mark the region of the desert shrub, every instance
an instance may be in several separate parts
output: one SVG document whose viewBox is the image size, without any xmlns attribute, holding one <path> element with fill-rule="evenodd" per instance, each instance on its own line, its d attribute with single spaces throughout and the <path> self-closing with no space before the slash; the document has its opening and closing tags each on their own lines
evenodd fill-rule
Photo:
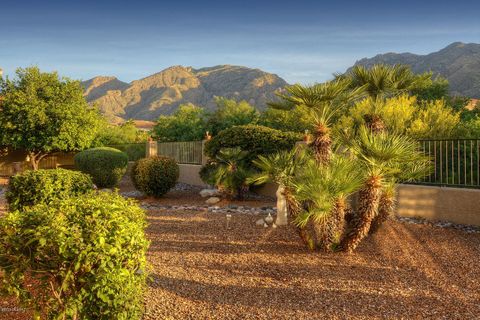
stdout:
<svg viewBox="0 0 480 320">
<path fill-rule="evenodd" d="M 205 144 L 205 152 L 207 156 L 214 158 L 218 155 L 221 149 L 228 148 L 234 148 L 239 147 L 241 150 L 249 152 L 245 160 L 248 162 L 257 158 L 258 155 L 266 155 L 275 153 L 279 151 L 292 149 L 298 141 L 302 140 L 302 134 L 290 132 L 285 132 L 262 126 L 250 125 L 232 127 L 222 131 Z"/>
<path fill-rule="evenodd" d="M 83 172 L 88 174 L 92 177 L 93 181 L 98 187 L 105 188 L 112 187 L 118 184 L 118 183 L 126 171 L 128 163 L 128 156 L 120 150 L 108 147 L 102 147 L 98 148 L 94 148 L 83 151 L 75 155 L 74 160 L 76 167 Z"/>
<path fill-rule="evenodd" d="M 64 199 L 85 193 L 93 189 L 93 184 L 91 178 L 87 175 L 80 172 L 62 169 L 55 169 L 47 170 L 42 169 L 35 171 L 28 171 L 11 177 L 10 179 L 8 191 L 6 195 L 10 210 L 21 210 L 25 207 L 43 203 L 48 204 L 57 199 Z"/>
<path fill-rule="evenodd" d="M 114 193 L 91 193 L 80 196 L 25 208 L 25 210 L 9 212 L 0 222 L 0 267 L 3 273 L 4 289 L 10 294 L 19 297 L 22 305 L 35 311 L 36 317 L 44 319 L 140 319 L 143 307 L 143 293 L 146 277 L 146 252 L 148 245 L 144 231 L 146 225 L 144 213 L 132 200 L 128 200 Z"/>
<path fill-rule="evenodd" d="M 173 187 L 174 187 L 179 176 L 179 167 L 175 160 L 171 158 L 162 156 L 156 156 L 154 157 L 146 158 L 138 160 L 132 167 L 132 181 L 136 188 L 141 191 L 150 196 L 160 197 L 169 191 Z"/>
</svg>

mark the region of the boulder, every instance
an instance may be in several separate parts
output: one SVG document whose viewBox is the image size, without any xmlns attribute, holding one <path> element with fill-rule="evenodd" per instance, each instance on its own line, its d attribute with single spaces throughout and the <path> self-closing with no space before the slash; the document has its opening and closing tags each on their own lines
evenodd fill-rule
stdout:
<svg viewBox="0 0 480 320">
<path fill-rule="evenodd" d="M 205 189 L 201 190 L 200 193 L 199 193 L 201 197 L 212 197 L 220 195 L 220 192 L 216 189 Z"/>
<path fill-rule="evenodd" d="M 204 202 L 207 204 L 212 205 L 217 203 L 221 201 L 221 199 L 217 197 L 211 197 Z"/>
<path fill-rule="evenodd" d="M 260 220 L 259 218 L 256 222 L 256 225 L 261 226 L 263 226 L 264 222 L 265 223 L 263 218 L 262 218 Z"/>
</svg>

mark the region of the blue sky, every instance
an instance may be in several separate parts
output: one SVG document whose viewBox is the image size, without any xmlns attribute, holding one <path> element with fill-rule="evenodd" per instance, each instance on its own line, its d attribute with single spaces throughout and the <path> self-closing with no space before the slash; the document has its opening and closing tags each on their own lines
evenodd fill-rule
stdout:
<svg viewBox="0 0 480 320">
<path fill-rule="evenodd" d="M 438 50 L 455 41 L 480 43 L 480 1 L 406 1 L 306 1 L 302 0 L 278 1 L 225 0 L 221 1 L 121 1 L 73 1 L 20 1 L 0 0 L 0 66 L 7 75 L 12 75 L 16 67 L 36 65 L 47 71 L 56 70 L 62 75 L 85 80 L 97 75 L 113 75 L 124 81 L 129 81 L 149 75 L 172 65 L 202 67 L 223 64 L 232 64 L 258 68 L 278 74 L 289 82 L 313 83 L 328 80 L 333 72 L 342 72 L 358 59 L 385 52 L 410 52 L 423 54 Z"/>
</svg>

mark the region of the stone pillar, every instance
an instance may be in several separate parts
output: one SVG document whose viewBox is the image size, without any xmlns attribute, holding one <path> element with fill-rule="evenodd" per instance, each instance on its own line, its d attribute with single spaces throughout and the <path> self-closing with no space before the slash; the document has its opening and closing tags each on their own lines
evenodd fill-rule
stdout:
<svg viewBox="0 0 480 320">
<path fill-rule="evenodd" d="M 157 141 L 147 141 L 146 144 L 146 156 L 147 158 L 155 156 L 157 156 L 158 152 L 158 150 Z"/>
</svg>

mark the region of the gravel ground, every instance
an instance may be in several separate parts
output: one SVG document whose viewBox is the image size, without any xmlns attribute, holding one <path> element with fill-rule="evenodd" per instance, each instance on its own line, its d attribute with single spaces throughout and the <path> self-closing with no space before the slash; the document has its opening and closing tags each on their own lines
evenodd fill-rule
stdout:
<svg viewBox="0 0 480 320">
<path fill-rule="evenodd" d="M 426 225 L 409 224 L 390 220 L 380 232 L 366 240 L 353 255 L 320 253 L 311 253 L 305 250 L 294 232 L 288 228 L 268 229 L 255 226 L 255 215 L 233 215 L 231 230 L 227 230 L 225 216 L 213 213 L 187 211 L 174 213 L 168 210 L 150 211 L 148 232 L 151 240 L 149 255 L 153 273 L 146 299 L 146 319 L 381 319 L 478 319 L 480 312 L 480 235 Z"/>
</svg>

